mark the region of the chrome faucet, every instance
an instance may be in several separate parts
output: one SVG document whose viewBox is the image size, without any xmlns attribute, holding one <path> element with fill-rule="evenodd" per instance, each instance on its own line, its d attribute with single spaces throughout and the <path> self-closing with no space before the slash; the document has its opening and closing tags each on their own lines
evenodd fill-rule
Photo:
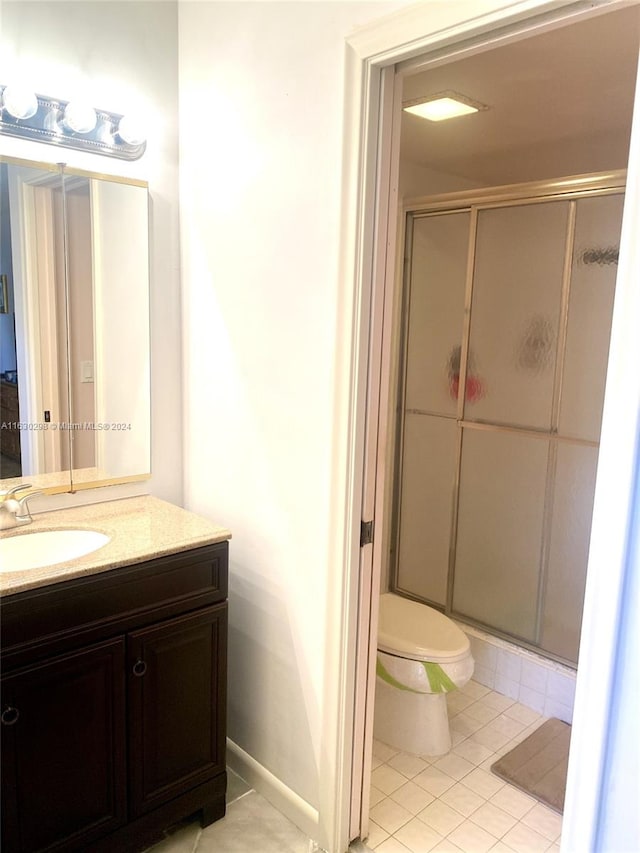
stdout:
<svg viewBox="0 0 640 853">
<path fill-rule="evenodd" d="M 23 490 L 32 488 L 31 484 L 21 484 L 3 493 L 0 493 L 0 529 L 7 529 L 27 524 L 32 522 L 32 517 L 29 510 L 28 501 L 32 497 L 43 494 L 41 490 L 34 491 L 20 498 L 15 497 L 16 494 Z"/>
</svg>

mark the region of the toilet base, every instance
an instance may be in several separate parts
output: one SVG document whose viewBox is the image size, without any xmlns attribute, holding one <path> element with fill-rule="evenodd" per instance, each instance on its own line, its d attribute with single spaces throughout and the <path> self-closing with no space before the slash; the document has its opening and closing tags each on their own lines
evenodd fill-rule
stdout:
<svg viewBox="0 0 640 853">
<path fill-rule="evenodd" d="M 376 686 L 374 720 L 374 737 L 379 740 L 404 752 L 417 755 L 443 755 L 451 750 L 451 742 L 446 697 L 445 693 L 417 694 L 399 690 L 376 678 Z"/>
</svg>

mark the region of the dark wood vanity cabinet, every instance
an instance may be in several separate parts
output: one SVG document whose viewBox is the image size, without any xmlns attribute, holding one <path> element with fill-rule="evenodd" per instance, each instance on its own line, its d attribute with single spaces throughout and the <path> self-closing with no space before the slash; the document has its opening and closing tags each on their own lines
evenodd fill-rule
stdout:
<svg viewBox="0 0 640 853">
<path fill-rule="evenodd" d="M 225 687 L 218 674 L 220 649 L 224 649 L 226 629 L 226 605 L 218 605 L 193 615 L 184 616 L 132 633 L 129 638 L 129 666 L 133 677 L 130 684 L 131 725 L 129 731 L 129 753 L 131 757 L 130 808 L 134 817 L 146 813 L 178 795 L 186 788 L 192 788 L 225 771 L 225 733 L 219 719 Z"/>
<path fill-rule="evenodd" d="M 226 786 L 225 755 L 226 728 L 227 542 L 3 598 L 1 608 L 2 656 L 1 703 L 2 771 L 2 853 L 34 853 L 38 851 L 136 851 L 154 842 L 170 824 L 199 810 L 203 826 L 224 815 Z"/>
<path fill-rule="evenodd" d="M 3 850 L 36 850 L 59 849 L 54 843 L 62 840 L 88 842 L 122 824 L 126 818 L 124 640 L 119 638 L 30 667 L 3 678 L 2 752 Z"/>
</svg>

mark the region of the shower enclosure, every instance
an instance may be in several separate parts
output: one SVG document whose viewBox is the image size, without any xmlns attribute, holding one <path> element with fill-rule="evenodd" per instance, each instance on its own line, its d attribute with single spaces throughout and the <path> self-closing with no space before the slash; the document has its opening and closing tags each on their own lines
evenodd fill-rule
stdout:
<svg viewBox="0 0 640 853">
<path fill-rule="evenodd" d="M 572 665 L 577 659 L 624 192 L 623 173 L 558 182 L 485 192 L 468 202 L 446 196 L 407 212 L 406 231 L 391 563 L 391 586 L 400 593 L 432 604 L 454 617 Z"/>
</svg>

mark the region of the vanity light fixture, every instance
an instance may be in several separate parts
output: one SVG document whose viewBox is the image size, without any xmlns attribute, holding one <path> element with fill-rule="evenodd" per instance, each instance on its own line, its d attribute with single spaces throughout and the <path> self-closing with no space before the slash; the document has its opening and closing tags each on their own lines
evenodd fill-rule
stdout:
<svg viewBox="0 0 640 853">
<path fill-rule="evenodd" d="M 38 107 L 38 102 L 35 93 L 19 85 L 11 85 L 3 88 L 1 102 L 2 110 L 18 120 L 23 120 L 31 118 L 36 114 Z"/>
<path fill-rule="evenodd" d="M 142 156 L 146 148 L 146 138 L 139 122 L 135 116 L 131 117 L 94 108 L 89 104 L 79 101 L 66 101 L 33 93 L 13 84 L 0 86 L 0 133 L 25 139 L 92 152 L 127 160 L 135 160 Z"/>
<path fill-rule="evenodd" d="M 90 105 L 80 101 L 71 101 L 66 106 L 64 110 L 64 123 L 70 132 L 82 134 L 87 134 L 95 129 L 97 122 L 97 115 L 95 110 Z"/>
<path fill-rule="evenodd" d="M 403 110 L 431 121 L 441 121 L 489 109 L 488 106 L 453 91 L 445 91 L 436 94 L 408 101 L 403 103 Z"/>
<path fill-rule="evenodd" d="M 140 145 L 145 142 L 146 136 L 142 120 L 130 115 L 124 115 L 119 122 L 117 132 L 119 137 L 126 143 L 132 145 Z"/>
</svg>

